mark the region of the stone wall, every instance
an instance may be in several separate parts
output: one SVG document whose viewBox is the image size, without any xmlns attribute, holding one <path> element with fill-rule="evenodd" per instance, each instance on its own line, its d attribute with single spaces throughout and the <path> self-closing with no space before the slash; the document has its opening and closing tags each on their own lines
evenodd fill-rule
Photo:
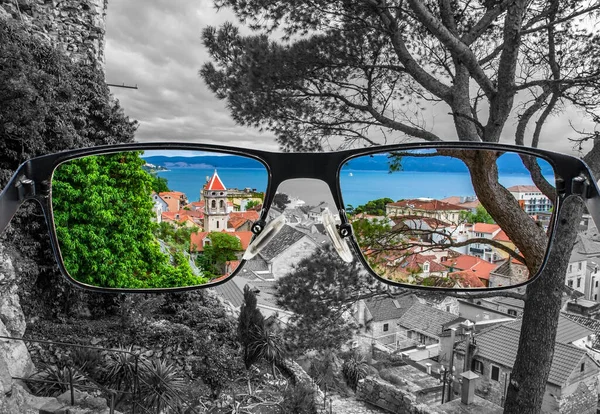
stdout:
<svg viewBox="0 0 600 414">
<path fill-rule="evenodd" d="M 104 65 L 105 29 L 105 18 L 108 0 L 0 0 L 0 18 L 11 18 L 26 23 L 35 34 L 69 55 L 75 60 L 83 60 L 91 64 L 99 65 L 102 69 Z"/>
<path fill-rule="evenodd" d="M 359 383 L 356 395 L 357 399 L 370 403 L 381 408 L 395 413 L 410 414 L 420 414 L 438 412 L 432 406 L 432 399 L 439 401 L 441 400 L 441 384 L 438 390 L 432 389 L 427 392 L 413 393 L 406 389 L 390 384 L 383 380 L 373 377 L 367 377 Z"/>
</svg>

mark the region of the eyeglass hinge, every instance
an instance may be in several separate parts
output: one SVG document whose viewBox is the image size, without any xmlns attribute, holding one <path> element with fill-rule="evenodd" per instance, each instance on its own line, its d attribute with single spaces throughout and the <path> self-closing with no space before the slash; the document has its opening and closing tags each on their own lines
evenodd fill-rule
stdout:
<svg viewBox="0 0 600 414">
<path fill-rule="evenodd" d="M 40 195 L 44 197 L 48 197 L 50 193 L 50 189 L 51 187 L 49 181 L 45 180 L 38 184 L 34 181 L 24 176 L 16 183 L 16 187 L 18 194 L 19 200 L 23 201 L 26 199 L 33 198 Z"/>
<path fill-rule="evenodd" d="M 574 178 L 571 183 L 571 193 L 578 195 L 584 198 L 591 198 L 591 188 L 589 180 L 587 176 L 583 174 L 581 174 Z"/>
</svg>

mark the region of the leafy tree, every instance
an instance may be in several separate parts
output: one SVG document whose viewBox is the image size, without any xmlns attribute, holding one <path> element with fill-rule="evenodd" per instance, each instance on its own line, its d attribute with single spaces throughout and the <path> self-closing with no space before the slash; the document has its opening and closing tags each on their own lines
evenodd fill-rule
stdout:
<svg viewBox="0 0 600 414">
<path fill-rule="evenodd" d="M 410 0 L 406 2 L 334 1 L 299 2 L 215 0 L 217 7 L 230 6 L 238 17 L 262 33 L 243 37 L 232 24 L 204 29 L 203 40 L 214 62 L 203 65 L 201 75 L 219 99 L 226 99 L 235 121 L 243 125 L 257 125 L 275 133 L 282 148 L 295 150 L 320 149 L 327 143 L 374 145 L 381 141 L 410 137 L 434 142 L 443 139 L 427 128 L 424 102 L 433 101 L 446 108 L 458 139 L 465 141 L 499 142 L 506 125 L 515 124 L 514 143 L 537 147 L 543 139 L 543 128 L 552 115 L 571 105 L 592 120 L 600 105 L 600 42 L 593 30 L 600 6 L 597 2 L 575 2 L 570 0 L 454 3 L 450 0 L 430 1 Z M 506 404 L 507 411 L 529 413 L 539 412 L 553 352 L 560 298 L 551 292 L 562 291 L 568 254 L 527 289 L 521 340 Z M 473 177 L 474 190 L 484 207 L 522 252 L 533 270 L 543 261 L 547 241 L 545 236 L 497 183 L 497 170 L 483 170 L 490 163 L 475 156 L 465 161 Z M 533 180 L 540 190 L 554 200 L 554 191 L 534 165 L 528 164 Z M 577 220 L 572 213 L 564 214 L 573 219 L 561 235 L 561 244 L 572 246 Z M 288 43 L 269 40 L 268 33 L 276 29 L 286 35 Z M 596 138 L 586 160 L 592 163 L 600 150 L 600 143 Z M 591 165 L 599 173 L 598 161 Z M 587 18 L 588 27 L 578 23 Z"/>
<path fill-rule="evenodd" d="M 53 175 L 53 207 L 57 235 L 65 267 L 73 278 L 81 282 L 95 286 L 128 288 L 157 287 L 174 287 L 206 283 L 207 279 L 195 276 L 185 258 L 181 252 L 173 252 L 173 266 L 170 256 L 162 252 L 154 233 L 156 225 L 152 220 L 151 176 L 141 168 L 144 162 L 136 151 L 106 155 L 85 157 L 62 164 Z"/>
<path fill-rule="evenodd" d="M 168 186 L 168 181 L 166 178 L 153 174 L 151 174 L 152 182 L 152 190 L 156 193 L 167 192 L 171 191 Z"/>
<path fill-rule="evenodd" d="M 204 246 L 204 251 L 197 256 L 196 262 L 200 269 L 209 274 L 215 276 L 222 275 L 225 271 L 225 265 L 227 261 L 237 260 L 236 253 L 242 251 L 241 241 L 235 236 L 222 232 L 211 232 L 208 236 L 210 243 Z"/>
<path fill-rule="evenodd" d="M 246 203 L 246 208 L 247 210 L 252 209 L 252 208 L 260 205 L 261 203 L 260 201 L 256 200 L 251 200 Z"/>
<path fill-rule="evenodd" d="M 469 223 L 484 223 L 491 224 L 495 223 L 493 218 L 485 209 L 482 205 L 478 205 L 475 212 L 467 211 L 461 211 L 460 215 L 460 219 Z"/>
<path fill-rule="evenodd" d="M 336 349 L 352 336 L 353 326 L 342 317 L 362 294 L 369 293 L 374 290 L 372 277 L 366 275 L 357 261 L 350 263 L 343 262 L 332 246 L 324 246 L 308 257 L 300 261 L 291 272 L 277 281 L 277 301 L 280 306 L 293 312 L 292 322 L 284 333 L 289 348 L 297 354 L 310 349 L 322 350 Z"/>
<path fill-rule="evenodd" d="M 92 66 L 81 63 L 74 63 L 60 51 L 27 32 L 26 27 L 18 22 L 0 19 L 0 119 L 0 186 L 4 187 L 9 178 L 20 163 L 31 157 L 72 148 L 132 141 L 137 123 L 125 116 L 118 102 L 112 98 L 101 70 Z M 112 299 L 106 295 L 92 295 L 75 288 L 63 279 L 56 270 L 44 220 L 37 210 L 37 204 L 31 203 L 23 206 L 11 222 L 11 226 L 2 236 L 2 241 L 22 268 L 20 288 L 21 304 L 28 310 L 45 315 L 63 314 L 80 305 L 82 299 L 103 305 Z"/>
<path fill-rule="evenodd" d="M 290 202 L 289 196 L 287 194 L 283 193 L 276 193 L 273 199 L 273 205 L 279 209 L 283 211 Z"/>
<path fill-rule="evenodd" d="M 363 213 L 371 215 L 385 216 L 386 212 L 386 205 L 395 201 L 389 198 L 379 198 L 381 199 L 372 200 L 363 205 L 358 206 L 354 210 L 354 214 Z"/>
</svg>

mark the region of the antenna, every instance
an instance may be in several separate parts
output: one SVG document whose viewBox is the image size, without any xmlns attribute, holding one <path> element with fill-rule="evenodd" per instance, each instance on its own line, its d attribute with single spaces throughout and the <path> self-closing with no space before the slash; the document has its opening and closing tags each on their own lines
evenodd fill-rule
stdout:
<svg viewBox="0 0 600 414">
<path fill-rule="evenodd" d="M 106 83 L 107 86 L 112 87 L 126 88 L 131 89 L 138 89 L 137 83 L 135 86 L 125 85 L 124 83 L 120 85 L 116 84 Z"/>
</svg>

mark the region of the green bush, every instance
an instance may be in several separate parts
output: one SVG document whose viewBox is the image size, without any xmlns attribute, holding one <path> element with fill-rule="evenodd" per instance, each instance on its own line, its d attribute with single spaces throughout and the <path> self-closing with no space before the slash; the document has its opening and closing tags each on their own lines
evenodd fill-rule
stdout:
<svg viewBox="0 0 600 414">
<path fill-rule="evenodd" d="M 344 363 L 342 367 L 342 372 L 346 381 L 347 385 L 355 391 L 356 391 L 358 384 L 361 379 L 365 378 L 367 370 L 367 365 L 361 354 L 356 354 L 349 357 Z"/>
<path fill-rule="evenodd" d="M 140 393 L 145 407 L 153 412 L 161 413 L 165 411 L 169 412 L 179 406 L 179 402 L 183 395 L 185 388 L 185 383 L 182 375 L 173 362 L 168 362 L 161 359 L 154 359 L 150 361 L 142 360 L 140 376 Z"/>
<path fill-rule="evenodd" d="M 45 366 L 42 370 L 30 375 L 26 382 L 33 393 L 38 396 L 51 397 L 55 397 L 65 392 L 70 389 L 70 384 L 73 384 L 73 389 L 85 390 L 86 380 L 84 376 L 78 372 L 76 368 L 63 364 Z"/>
</svg>

